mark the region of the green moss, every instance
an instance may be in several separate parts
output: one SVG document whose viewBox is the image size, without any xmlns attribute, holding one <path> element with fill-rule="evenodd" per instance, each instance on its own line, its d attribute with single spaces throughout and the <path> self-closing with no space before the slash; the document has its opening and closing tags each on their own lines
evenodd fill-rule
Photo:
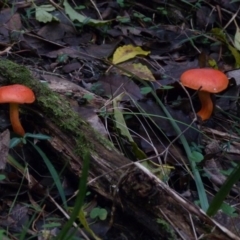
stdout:
<svg viewBox="0 0 240 240">
<path fill-rule="evenodd" d="M 65 132 L 69 132 L 76 140 L 76 152 L 80 157 L 87 150 L 94 151 L 94 143 L 93 145 L 94 137 L 98 141 L 105 147 L 109 150 L 115 149 L 114 147 L 110 141 L 109 141 L 100 134 L 92 129 L 92 131 L 88 131 L 91 127 L 86 122 L 82 120 L 78 114 L 73 111 L 68 101 L 64 98 L 50 90 L 47 85 L 40 82 L 33 78 L 31 74 L 26 67 L 18 65 L 11 61 L 7 60 L 0 60 L 0 76 L 4 77 L 4 85 L 11 84 L 22 84 L 27 86 L 31 88 L 35 92 L 36 98 L 35 106 L 47 117 L 55 124 Z M 90 136 L 85 136 L 86 132 L 91 132 Z"/>
<path fill-rule="evenodd" d="M 167 236 L 166 237 L 165 235 L 166 239 L 173 240 L 177 239 L 177 238 L 173 229 L 170 225 L 169 223 L 162 219 L 158 218 L 157 221 L 157 222 L 160 226 L 163 232 L 166 233 Z"/>
<path fill-rule="evenodd" d="M 33 78 L 30 73 L 26 68 L 7 60 L 0 60 L 0 75 L 4 77 L 4 84 L 22 84 L 27 86 L 31 88 L 35 92 L 36 98 L 36 102 L 35 104 L 45 116 L 49 117 L 55 124 L 63 130 L 72 133 L 76 133 L 76 137 L 81 135 L 80 126 L 83 125 L 87 125 L 87 123 L 82 120 L 77 113 L 72 110 L 70 105 L 67 100 L 62 97 L 58 94 L 51 91 L 46 84 L 43 84 Z"/>
<path fill-rule="evenodd" d="M 76 147 L 75 152 L 78 156 L 82 156 L 86 153 L 90 151 L 88 150 L 93 150 L 93 146 L 88 142 L 85 136 L 81 134 L 82 135 L 79 135 L 76 139 Z"/>
<path fill-rule="evenodd" d="M 100 134 L 97 132 L 96 131 L 97 141 L 98 139 L 100 143 L 105 146 L 108 150 L 113 151 L 111 150 L 116 150 L 116 149 L 113 143 L 108 140 L 108 139 L 104 137 Z"/>
<path fill-rule="evenodd" d="M 42 109 L 47 116 L 50 116 L 56 120 L 55 123 L 65 129 L 73 130 L 77 127 L 79 123 L 83 124 L 84 122 L 80 120 L 79 116 L 71 110 L 71 108 L 69 104 L 66 100 L 50 90 L 46 85 L 39 82 L 33 78 L 28 70 L 24 67 L 18 65 L 10 61 L 6 60 L 0 60 L 0 71 L 2 76 L 8 80 L 7 84 L 12 84 L 16 83 L 25 85 L 29 87 L 34 90 L 36 97 L 36 102 Z M 62 118 L 65 121 L 61 121 Z"/>
<path fill-rule="evenodd" d="M 2 76 L 5 77 L 8 82 L 8 83 L 15 84 L 13 83 L 23 84 L 28 86 L 32 84 L 31 83 L 30 79 L 32 79 L 30 72 L 24 67 L 23 67 L 8 60 L 0 60 L 0 71 Z"/>
</svg>

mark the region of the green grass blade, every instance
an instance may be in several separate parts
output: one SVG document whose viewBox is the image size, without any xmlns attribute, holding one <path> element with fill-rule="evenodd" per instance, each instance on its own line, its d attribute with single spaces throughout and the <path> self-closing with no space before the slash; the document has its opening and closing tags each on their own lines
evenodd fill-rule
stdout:
<svg viewBox="0 0 240 240">
<path fill-rule="evenodd" d="M 191 151 L 191 150 L 185 137 L 182 133 L 179 127 L 168 111 L 165 107 L 161 100 L 159 99 L 154 91 L 152 91 L 152 93 L 158 103 L 169 120 L 174 129 L 179 136 L 181 143 L 182 143 L 188 158 L 194 177 L 199 197 L 201 208 L 206 212 L 209 206 L 208 201 L 203 183 L 197 167 L 195 162 L 194 161 L 195 158 Z"/>
<path fill-rule="evenodd" d="M 67 209 L 67 203 L 66 198 L 64 192 L 64 190 L 61 184 L 61 182 L 59 176 L 59 175 L 55 169 L 51 162 L 46 155 L 38 146 L 34 144 L 30 141 L 28 141 L 34 148 L 39 154 L 42 158 L 48 169 L 55 183 L 58 190 L 60 196 L 64 205 L 65 209 Z"/>
<path fill-rule="evenodd" d="M 224 200 L 229 193 L 232 187 L 240 178 L 240 162 L 235 169 L 233 171 L 228 177 L 225 182 L 217 193 L 214 197 L 208 209 L 207 210 L 207 215 L 212 216 L 216 213 L 221 206 Z"/>
<path fill-rule="evenodd" d="M 86 194 L 87 184 L 87 180 L 90 163 L 90 154 L 91 153 L 87 152 L 83 155 L 83 166 L 81 178 L 79 185 L 78 193 L 76 198 L 74 207 L 69 220 L 68 221 L 64 226 L 60 233 L 57 237 L 58 240 L 62 240 L 71 239 L 71 236 L 67 236 L 68 233 L 73 224 L 73 223 L 78 216 L 84 203 L 85 196 Z"/>
</svg>

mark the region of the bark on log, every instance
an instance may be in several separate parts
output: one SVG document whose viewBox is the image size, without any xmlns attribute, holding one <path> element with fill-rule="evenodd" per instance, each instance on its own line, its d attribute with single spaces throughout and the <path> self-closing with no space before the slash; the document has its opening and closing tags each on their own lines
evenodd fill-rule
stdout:
<svg viewBox="0 0 240 240">
<path fill-rule="evenodd" d="M 2 85 L 15 84 L 23 84 L 33 89 L 36 95 L 36 102 L 29 107 L 32 109 L 32 116 L 37 122 L 40 132 L 44 132 L 53 137 L 49 142 L 54 150 L 56 151 L 62 160 L 68 163 L 69 170 L 77 177 L 81 176 L 82 162 L 81 156 L 86 151 L 91 152 L 91 165 L 89 175 L 89 186 L 100 194 L 120 205 L 139 222 L 152 233 L 156 239 L 196 239 L 201 236 L 207 239 L 240 239 L 235 235 L 207 216 L 197 207 L 184 199 L 171 189 L 163 182 L 158 179 L 139 163 L 133 163 L 116 150 L 111 143 L 94 130 L 72 110 L 68 102 L 58 94 L 51 91 L 48 87 L 32 77 L 29 71 L 24 67 L 7 60 L 0 60 L 0 81 Z M 117 187 L 118 191 L 113 191 Z"/>
</svg>

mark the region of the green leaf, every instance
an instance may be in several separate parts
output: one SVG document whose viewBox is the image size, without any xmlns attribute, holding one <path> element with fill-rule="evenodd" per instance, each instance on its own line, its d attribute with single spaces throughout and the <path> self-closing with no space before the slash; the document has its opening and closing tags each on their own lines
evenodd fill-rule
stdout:
<svg viewBox="0 0 240 240">
<path fill-rule="evenodd" d="M 72 21 L 77 21 L 84 24 L 92 24 L 94 25 L 105 24 L 111 21 L 101 20 L 96 20 L 86 17 L 83 15 L 74 10 L 70 5 L 67 0 L 64 0 L 63 5 L 65 9 L 65 12 L 69 17 Z"/>
<path fill-rule="evenodd" d="M 145 95 L 150 93 L 152 90 L 152 88 L 150 87 L 142 87 L 140 90 L 141 94 Z"/>
<path fill-rule="evenodd" d="M 106 209 L 102 208 L 99 210 L 99 216 L 100 220 L 105 220 L 107 217 L 108 213 Z"/>
<path fill-rule="evenodd" d="M 120 7 L 124 7 L 125 3 L 124 5 L 124 0 L 117 0 L 117 4 L 118 3 Z"/>
<path fill-rule="evenodd" d="M 46 4 L 44 5 L 38 6 L 38 8 L 40 8 L 45 11 L 47 12 L 51 12 L 57 9 L 52 5 L 50 4 Z"/>
<path fill-rule="evenodd" d="M 6 233 L 5 230 L 1 229 L 0 232 L 0 239 L 9 240 L 11 240 L 4 234 Z"/>
<path fill-rule="evenodd" d="M 220 170 L 220 173 L 226 176 L 228 176 L 232 173 L 234 169 L 232 168 L 231 168 L 224 170 Z"/>
<path fill-rule="evenodd" d="M 229 216 L 233 217 L 237 217 L 238 215 L 236 212 L 236 208 L 233 207 L 226 203 L 223 203 L 221 206 L 221 210 L 226 214 Z"/>
<path fill-rule="evenodd" d="M 105 220 L 107 218 L 107 214 L 108 214 L 107 210 L 103 208 L 96 207 L 92 209 L 90 213 L 90 217 L 93 219 L 97 218 L 97 217 L 101 220 Z"/>
<path fill-rule="evenodd" d="M 98 217 L 100 209 L 97 207 L 96 207 L 92 209 L 89 216 L 90 216 L 90 218 L 94 219 Z"/>
<path fill-rule="evenodd" d="M 73 9 L 77 10 L 81 10 L 86 9 L 86 6 L 82 5 L 78 5 L 80 6 L 77 6 Z"/>
<path fill-rule="evenodd" d="M 26 133 L 24 136 L 24 138 L 28 138 L 27 137 L 36 139 L 41 140 L 49 140 L 51 137 L 47 135 L 41 134 L 36 134 Z"/>
<path fill-rule="evenodd" d="M 94 97 L 92 94 L 85 94 L 84 93 L 83 98 L 89 101 L 95 98 Z"/>
<path fill-rule="evenodd" d="M 4 180 L 5 178 L 6 180 L 6 176 L 4 174 L 0 174 L 0 181 Z"/>
<path fill-rule="evenodd" d="M 202 154 L 201 153 L 196 151 L 192 151 L 191 157 L 191 161 L 197 162 L 197 163 L 201 162 L 204 158 Z"/>
<path fill-rule="evenodd" d="M 131 22 L 131 21 L 130 17 L 126 16 L 117 16 L 116 19 L 116 21 L 119 21 L 121 23 L 127 23 Z"/>
<path fill-rule="evenodd" d="M 160 89 L 169 90 L 175 88 L 173 86 L 165 85 L 160 87 L 162 88 Z"/>
<path fill-rule="evenodd" d="M 19 144 L 21 141 L 22 143 L 22 139 L 17 137 L 15 137 L 11 139 L 9 144 L 9 148 L 13 148 Z"/>
<path fill-rule="evenodd" d="M 52 20 L 56 21 L 60 21 L 58 19 L 48 12 L 54 11 L 52 10 L 55 10 L 55 6 L 54 8 L 53 6 L 49 4 L 50 5 L 46 5 L 36 6 L 35 4 L 35 14 L 36 20 L 39 20 L 37 21 L 45 23 L 50 22 L 54 21 Z"/>
</svg>

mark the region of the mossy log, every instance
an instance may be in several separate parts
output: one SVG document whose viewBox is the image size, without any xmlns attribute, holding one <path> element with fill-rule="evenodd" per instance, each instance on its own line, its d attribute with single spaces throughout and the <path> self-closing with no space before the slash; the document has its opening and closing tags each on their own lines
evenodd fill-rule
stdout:
<svg viewBox="0 0 240 240">
<path fill-rule="evenodd" d="M 47 86 L 36 79 L 31 75 L 27 68 L 7 60 L 0 59 L 0 81 L 2 85 L 17 84 L 23 84 L 33 89 L 36 95 L 36 102 L 32 105 L 29 104 L 33 119 L 37 114 L 36 127 L 39 122 L 39 128 L 41 132 L 46 133 L 52 137 L 49 142 L 54 150 L 68 166 L 70 172 L 77 177 L 81 177 L 82 161 L 81 156 L 88 150 L 91 155 L 91 163 L 89 175 L 89 186 L 103 196 L 113 201 L 119 205 L 138 222 L 142 224 L 156 239 L 177 239 L 180 235 L 185 239 L 195 239 L 202 235 L 207 239 L 240 239 L 235 235 L 208 217 L 197 207 L 180 196 L 141 165 L 137 163 L 133 163 L 116 150 L 112 144 L 89 126 L 79 115 L 72 110 L 69 102 L 58 94 L 50 90 Z"/>
</svg>

